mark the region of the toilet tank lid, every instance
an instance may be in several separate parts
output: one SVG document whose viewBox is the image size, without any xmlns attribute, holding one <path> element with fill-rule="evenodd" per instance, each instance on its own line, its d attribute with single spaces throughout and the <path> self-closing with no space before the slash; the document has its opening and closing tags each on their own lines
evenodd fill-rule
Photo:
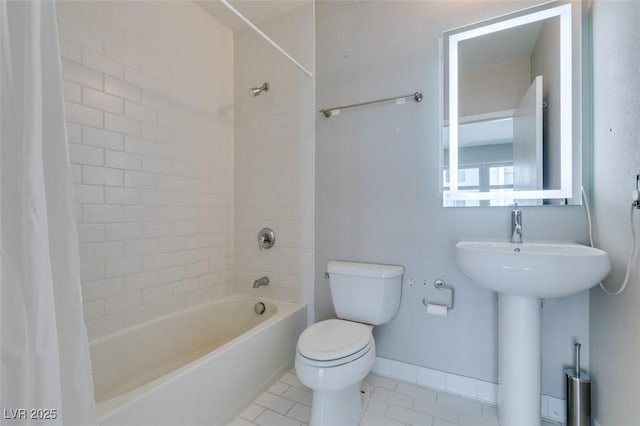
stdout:
<svg viewBox="0 0 640 426">
<path fill-rule="evenodd" d="M 328 264 L 327 271 L 329 274 L 333 273 L 337 274 L 357 276 L 379 278 L 392 278 L 404 274 L 404 267 L 397 265 L 391 265 L 367 263 L 342 261 L 329 261 Z"/>
</svg>

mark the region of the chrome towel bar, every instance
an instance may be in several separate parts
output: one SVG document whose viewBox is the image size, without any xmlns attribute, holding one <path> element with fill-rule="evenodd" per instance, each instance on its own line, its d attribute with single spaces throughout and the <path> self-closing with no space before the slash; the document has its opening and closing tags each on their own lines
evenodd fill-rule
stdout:
<svg viewBox="0 0 640 426">
<path fill-rule="evenodd" d="M 330 108 L 320 109 L 322 110 L 318 111 L 328 118 L 334 115 L 338 115 L 342 109 L 347 109 L 359 107 L 369 105 L 393 101 L 397 103 L 404 103 L 405 100 L 411 98 L 416 102 L 420 102 L 423 100 L 423 96 L 421 92 L 415 92 L 415 93 L 407 95 L 400 96 L 381 99 L 364 102 L 357 103 Z"/>
</svg>

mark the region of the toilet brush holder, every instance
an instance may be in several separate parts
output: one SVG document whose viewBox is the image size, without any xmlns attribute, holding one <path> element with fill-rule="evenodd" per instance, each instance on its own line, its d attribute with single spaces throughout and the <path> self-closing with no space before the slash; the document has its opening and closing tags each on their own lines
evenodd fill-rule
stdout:
<svg viewBox="0 0 640 426">
<path fill-rule="evenodd" d="M 566 369 L 565 373 L 567 404 L 567 426 L 591 426 L 591 394 L 590 389 L 591 385 L 588 373 L 580 370 L 580 344 L 576 342 L 575 347 L 576 354 L 575 369 Z"/>
</svg>

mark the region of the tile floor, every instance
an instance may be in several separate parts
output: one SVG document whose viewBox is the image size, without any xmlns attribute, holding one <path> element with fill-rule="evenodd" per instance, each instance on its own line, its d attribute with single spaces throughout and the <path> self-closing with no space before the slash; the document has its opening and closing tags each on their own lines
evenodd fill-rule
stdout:
<svg viewBox="0 0 640 426">
<path fill-rule="evenodd" d="M 366 411 L 359 426 L 499 426 L 496 406 L 482 403 L 478 401 L 371 374 L 367 377 L 368 391 L 364 397 L 366 401 Z M 306 425 L 309 419 L 312 393 L 297 378 L 293 369 L 283 375 L 278 381 L 262 394 L 228 425 L 231 426 L 297 426 Z M 556 423 L 543 421 L 542 426 L 560 426 Z"/>
</svg>

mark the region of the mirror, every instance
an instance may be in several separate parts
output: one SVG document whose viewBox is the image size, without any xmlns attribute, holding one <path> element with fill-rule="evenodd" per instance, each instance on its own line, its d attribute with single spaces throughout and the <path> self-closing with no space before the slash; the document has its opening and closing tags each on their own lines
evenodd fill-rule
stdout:
<svg viewBox="0 0 640 426">
<path fill-rule="evenodd" d="M 580 18 L 579 5 L 565 2 L 553 2 L 445 32 L 443 40 L 443 171 L 443 206 L 503 206 L 507 205 L 580 204 L 581 166 L 581 133 Z"/>
</svg>

